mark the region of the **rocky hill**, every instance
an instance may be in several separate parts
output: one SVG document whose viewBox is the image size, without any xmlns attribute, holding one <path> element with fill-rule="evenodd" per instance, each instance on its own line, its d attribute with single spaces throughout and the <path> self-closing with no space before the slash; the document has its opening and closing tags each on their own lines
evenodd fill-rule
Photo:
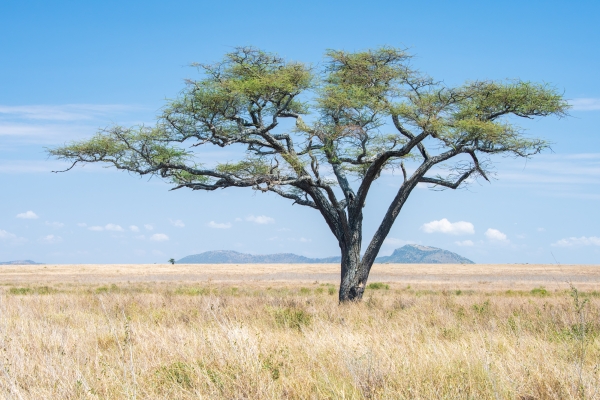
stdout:
<svg viewBox="0 0 600 400">
<path fill-rule="evenodd" d="M 183 264 L 289 264 L 302 263 L 306 264 L 313 263 L 339 263 L 342 258 L 338 256 L 323 258 L 310 258 L 290 253 L 285 253 L 261 255 L 254 255 L 225 250 L 211 251 L 184 257 L 176 262 Z M 459 255 L 446 250 L 425 246 L 411 244 L 395 250 L 391 256 L 378 257 L 375 263 L 430 263 L 453 264 L 473 264 L 473 261 L 467 259 Z"/>
<path fill-rule="evenodd" d="M 0 265 L 37 265 L 42 264 L 29 260 L 16 260 L 12 261 L 0 262 Z"/>
<path fill-rule="evenodd" d="M 389 256 L 383 256 L 376 259 L 376 263 L 408 263 L 443 264 L 474 264 L 474 262 L 453 252 L 433 247 L 425 246 L 414 244 L 409 244 L 397 249 Z"/>
</svg>

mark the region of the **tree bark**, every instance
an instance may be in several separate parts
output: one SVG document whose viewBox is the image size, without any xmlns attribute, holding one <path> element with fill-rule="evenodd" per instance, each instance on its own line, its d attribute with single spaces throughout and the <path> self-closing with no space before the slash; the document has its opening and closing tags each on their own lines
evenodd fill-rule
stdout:
<svg viewBox="0 0 600 400">
<path fill-rule="evenodd" d="M 339 303 L 358 301 L 362 299 L 366 283 L 366 278 L 361 279 L 361 266 L 360 243 L 356 243 L 342 250 L 341 271 L 341 279 L 339 295 Z"/>
<path fill-rule="evenodd" d="M 341 279 L 339 295 L 339 303 L 358 301 L 362 299 L 368 275 L 364 273 L 361 254 L 362 236 L 362 210 L 350 217 L 345 234 L 340 242 L 341 253 L 342 257 L 341 262 Z"/>
</svg>

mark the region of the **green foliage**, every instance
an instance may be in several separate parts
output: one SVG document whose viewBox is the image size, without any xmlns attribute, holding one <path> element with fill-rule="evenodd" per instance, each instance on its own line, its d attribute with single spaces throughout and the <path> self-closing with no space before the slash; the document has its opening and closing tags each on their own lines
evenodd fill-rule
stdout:
<svg viewBox="0 0 600 400">
<path fill-rule="evenodd" d="M 193 367 L 183 362 L 175 362 L 169 365 L 160 367 L 155 373 L 160 386 L 175 385 L 188 390 L 193 389 L 194 385 L 193 379 L 195 372 Z"/>
<path fill-rule="evenodd" d="M 475 313 L 479 315 L 484 315 L 489 313 L 490 311 L 491 304 L 490 304 L 489 300 L 487 300 L 481 304 L 474 304 L 473 303 L 472 308 Z"/>
<path fill-rule="evenodd" d="M 310 314 L 302 309 L 295 307 L 285 307 L 283 308 L 273 308 L 270 310 L 274 318 L 277 325 L 281 327 L 290 328 L 300 330 L 311 323 L 312 317 Z"/>
<path fill-rule="evenodd" d="M 210 289 L 206 288 L 198 287 L 181 287 L 176 289 L 174 293 L 178 295 L 197 296 L 202 295 L 206 295 L 211 293 Z"/>
<path fill-rule="evenodd" d="M 385 289 L 383 290 L 389 290 L 390 288 L 391 287 L 387 284 L 379 282 L 374 282 L 369 284 L 365 287 L 368 289 L 375 290 Z"/>
<path fill-rule="evenodd" d="M 39 287 L 30 288 L 28 287 L 11 287 L 8 291 L 9 294 L 14 295 L 31 295 L 35 294 L 42 295 L 53 294 L 59 291 L 48 286 L 41 286 Z"/>
<path fill-rule="evenodd" d="M 22 295 L 33 294 L 34 292 L 34 290 L 30 288 L 22 287 L 13 287 L 9 289 L 8 293 L 14 295 Z"/>
<path fill-rule="evenodd" d="M 115 284 L 111 284 L 110 286 L 106 286 L 106 285 L 96 288 L 96 293 L 117 293 L 121 291 L 121 289 Z"/>
<path fill-rule="evenodd" d="M 530 291 L 531 294 L 535 296 L 537 296 L 544 297 L 549 295 L 548 291 L 543 287 L 538 287 L 540 288 L 535 288 Z"/>
<path fill-rule="evenodd" d="M 444 148 L 457 149 L 468 147 L 484 153 L 508 153 L 520 156 L 534 154 L 549 146 L 544 140 L 527 138 L 507 117 L 565 116 L 569 106 L 560 93 L 550 85 L 519 81 L 476 81 L 454 88 L 445 86 L 413 69 L 410 64 L 411 57 L 405 50 L 388 47 L 355 52 L 328 50 L 321 72 L 299 62 L 290 62 L 277 55 L 250 47 L 241 47 L 225 55 L 222 61 L 214 64 L 195 64 L 203 75 L 200 79 L 188 81 L 186 88 L 164 108 L 155 127 L 114 127 L 101 131 L 92 138 L 49 150 L 50 155 L 76 163 L 103 162 L 120 169 L 159 176 L 179 186 L 210 190 L 220 187 L 237 186 L 266 190 L 312 175 L 313 179 L 320 179 L 314 169 L 319 164 L 328 163 L 337 166 L 338 170 L 363 179 L 373 160 L 385 152 L 405 146 L 410 136 L 424 132 Z M 194 144 L 211 144 L 223 147 L 235 144 L 247 145 L 247 158 L 223 163 L 205 170 L 196 153 L 181 145 L 189 140 Z M 396 168 L 405 157 L 420 158 L 421 154 L 415 150 L 385 161 L 380 168 Z M 296 118 L 295 129 L 291 132 L 274 133 L 281 118 Z M 393 120 L 396 128 L 393 134 L 380 129 Z M 297 199 L 299 188 L 296 184 L 285 193 Z M 314 116 L 309 124 L 299 117 L 305 114 Z"/>
</svg>

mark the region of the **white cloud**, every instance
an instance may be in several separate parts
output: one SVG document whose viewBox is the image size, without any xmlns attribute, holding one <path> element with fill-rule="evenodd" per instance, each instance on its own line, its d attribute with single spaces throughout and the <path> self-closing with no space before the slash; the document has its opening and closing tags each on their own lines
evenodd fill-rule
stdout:
<svg viewBox="0 0 600 400">
<path fill-rule="evenodd" d="M 146 224 L 144 225 L 145 229 L 149 230 L 153 230 L 154 229 L 153 225 L 150 224 Z"/>
<path fill-rule="evenodd" d="M 578 238 L 576 237 L 571 237 L 562 239 L 552 244 L 552 246 L 563 247 L 588 246 L 600 246 L 600 237 L 590 236 L 592 237 L 585 237 L 583 236 Z"/>
<path fill-rule="evenodd" d="M 504 242 L 508 241 L 507 238 L 506 234 L 505 234 L 498 230 L 497 229 L 489 228 L 484 234 L 488 239 L 493 241 Z"/>
<path fill-rule="evenodd" d="M 62 237 L 50 234 L 42 238 L 42 242 L 50 244 L 54 244 L 62 242 Z"/>
<path fill-rule="evenodd" d="M 298 240 L 301 242 L 305 243 L 312 242 L 312 239 L 307 239 L 303 237 L 302 237 Z"/>
<path fill-rule="evenodd" d="M 173 226 L 181 228 L 185 227 L 185 225 L 183 221 L 179 220 L 173 220 L 169 219 L 170 222 Z"/>
<path fill-rule="evenodd" d="M 77 226 L 82 227 L 87 227 L 87 224 L 85 223 L 77 223 Z"/>
<path fill-rule="evenodd" d="M 21 213 L 16 215 L 16 218 L 27 219 L 36 219 L 40 217 L 37 215 L 32 211 L 27 211 L 23 213 Z"/>
<path fill-rule="evenodd" d="M 115 224 L 109 223 L 104 228 L 105 230 L 110 231 L 122 232 L 125 230 L 120 226 Z"/>
<path fill-rule="evenodd" d="M 470 240 L 466 240 L 462 241 L 456 241 L 455 244 L 459 246 L 468 247 L 474 246 L 474 242 Z"/>
<path fill-rule="evenodd" d="M 138 229 L 140 228 L 134 225 L 130 225 L 129 228 L 132 232 L 139 232 L 140 229 Z"/>
<path fill-rule="evenodd" d="M 237 217 L 237 219 L 236 217 L 234 221 L 236 222 L 240 222 L 243 221 L 242 218 Z"/>
<path fill-rule="evenodd" d="M 544 232 L 545 230 L 545 228 L 540 227 L 536 229 L 538 230 L 536 231 L 540 232 Z"/>
<path fill-rule="evenodd" d="M 231 228 L 232 224 L 228 222 L 226 223 L 218 223 L 214 221 L 210 221 L 207 225 L 212 228 L 219 229 L 227 229 Z"/>
<path fill-rule="evenodd" d="M 158 234 L 153 234 L 150 238 L 150 240 L 159 242 L 164 241 L 168 241 L 169 239 L 169 238 L 166 234 L 156 233 Z"/>
<path fill-rule="evenodd" d="M 571 100 L 569 103 L 571 104 L 573 110 L 578 111 L 589 111 L 600 110 L 600 98 L 579 98 Z"/>
<path fill-rule="evenodd" d="M 272 218 L 264 215 L 257 216 L 251 215 L 247 217 L 246 216 L 246 221 L 253 222 L 259 224 L 270 224 L 275 222 L 276 221 Z"/>
<path fill-rule="evenodd" d="M 436 232 L 456 235 L 469 234 L 475 234 L 474 226 L 471 222 L 460 221 L 453 223 L 444 218 L 436 222 L 435 220 L 425 224 L 420 228 L 427 233 L 436 233 Z"/>
<path fill-rule="evenodd" d="M 47 221 L 44 223 L 48 226 L 50 226 L 57 229 L 60 228 L 62 228 L 64 225 L 64 223 L 56 222 L 51 222 Z"/>
<path fill-rule="evenodd" d="M 102 231 L 105 229 L 101 226 L 92 226 L 88 228 L 89 230 L 94 231 Z"/>
</svg>

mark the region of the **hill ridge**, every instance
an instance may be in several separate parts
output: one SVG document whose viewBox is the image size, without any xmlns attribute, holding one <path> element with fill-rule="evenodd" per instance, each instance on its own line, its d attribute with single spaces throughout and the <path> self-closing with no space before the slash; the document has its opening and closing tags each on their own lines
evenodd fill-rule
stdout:
<svg viewBox="0 0 600 400">
<path fill-rule="evenodd" d="M 312 258 L 299 255 L 292 253 L 280 253 L 259 255 L 255 255 L 229 250 L 217 250 L 215 251 L 209 251 L 184 257 L 175 262 L 186 264 L 272 264 L 316 263 L 339 263 L 342 257 L 338 256 L 320 258 Z M 474 264 L 474 262 L 468 259 L 450 251 L 433 247 L 414 244 L 409 244 L 394 250 L 391 256 L 381 256 L 376 259 L 374 263 L 429 263 L 452 264 Z"/>
<path fill-rule="evenodd" d="M 31 260 L 16 260 L 12 261 L 0 262 L 0 265 L 39 265 L 43 263 L 38 263 Z"/>
</svg>

